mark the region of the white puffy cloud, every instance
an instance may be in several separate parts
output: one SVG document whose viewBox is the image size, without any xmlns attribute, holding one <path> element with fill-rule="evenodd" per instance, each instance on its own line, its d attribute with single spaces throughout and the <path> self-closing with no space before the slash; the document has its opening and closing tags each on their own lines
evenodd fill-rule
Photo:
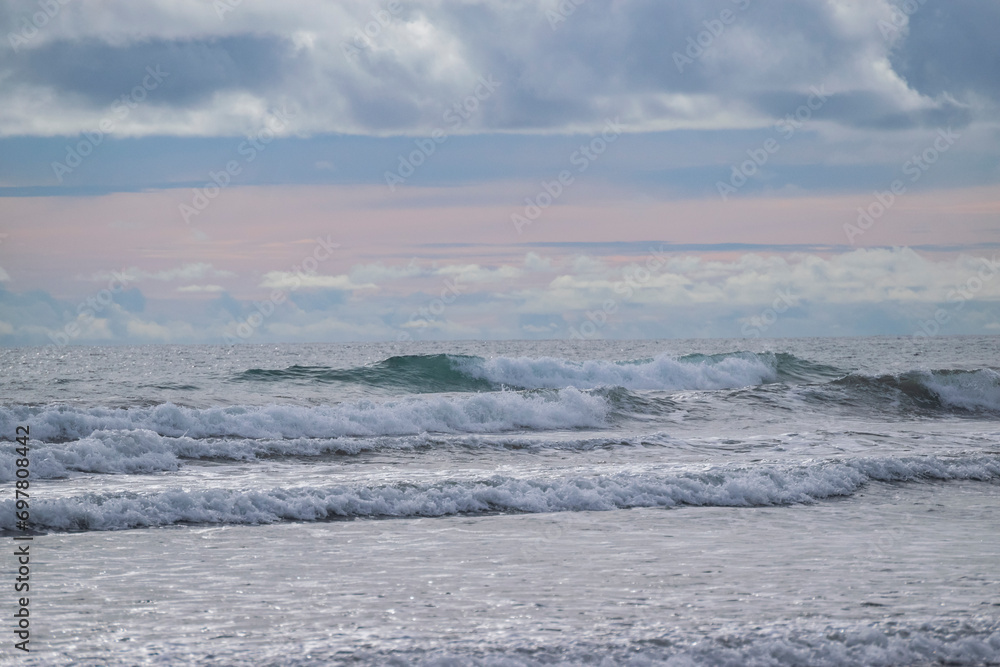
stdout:
<svg viewBox="0 0 1000 667">
<path fill-rule="evenodd" d="M 484 267 L 477 264 L 459 264 L 445 266 L 435 270 L 434 275 L 450 277 L 461 283 L 493 283 L 512 280 L 521 276 L 523 272 L 520 268 L 506 265 L 495 268 Z"/>
<path fill-rule="evenodd" d="M 892 249 L 865 249 L 824 257 L 810 254 L 772 255 L 747 254 L 729 261 L 704 259 L 697 256 L 652 256 L 643 261 L 614 269 L 597 260 L 577 261 L 574 266 L 586 268 L 586 272 L 559 275 L 543 290 L 526 290 L 523 295 L 532 312 L 546 311 L 559 302 L 580 309 L 606 298 L 660 306 L 716 303 L 737 306 L 767 303 L 779 289 L 791 289 L 798 298 L 819 303 L 844 304 L 892 302 L 942 303 L 955 298 L 961 289 L 980 300 L 1000 300 L 1000 264 L 995 256 L 991 259 L 962 256 L 949 260 L 931 260 L 907 248 Z"/>
<path fill-rule="evenodd" d="M 162 342 L 166 342 L 171 340 L 171 331 L 169 327 L 152 322 L 147 322 L 136 319 L 127 323 L 126 328 L 129 335 L 139 339 L 152 340 Z"/>
<path fill-rule="evenodd" d="M 554 264 L 550 258 L 543 257 L 534 252 L 529 252 L 525 255 L 524 262 L 524 270 L 531 272 L 550 272 L 554 270 Z"/>
<path fill-rule="evenodd" d="M 372 283 L 377 284 L 427 275 L 427 270 L 418 266 L 415 260 L 404 266 L 388 266 L 381 263 L 353 266 L 350 273 L 350 280 L 360 283 Z"/>
<path fill-rule="evenodd" d="M 226 291 L 222 286 L 213 284 L 205 285 L 199 285 L 193 284 L 182 286 L 177 288 L 177 292 L 192 293 L 218 293 Z"/>
<path fill-rule="evenodd" d="M 266 288 L 294 290 L 304 288 L 319 288 L 341 290 L 373 289 L 378 287 L 371 283 L 355 284 L 348 275 L 329 275 L 298 273 L 282 271 L 271 271 L 265 273 L 259 286 Z"/>
<path fill-rule="evenodd" d="M 212 264 L 203 262 L 185 264 L 177 267 L 156 271 L 149 271 L 133 267 L 124 269 L 120 272 L 110 272 L 104 271 L 93 274 L 86 279 L 96 282 L 120 281 L 125 284 L 149 281 L 169 282 L 176 281 L 189 281 L 209 277 L 235 277 L 236 273 L 226 270 L 216 269 Z"/>
</svg>

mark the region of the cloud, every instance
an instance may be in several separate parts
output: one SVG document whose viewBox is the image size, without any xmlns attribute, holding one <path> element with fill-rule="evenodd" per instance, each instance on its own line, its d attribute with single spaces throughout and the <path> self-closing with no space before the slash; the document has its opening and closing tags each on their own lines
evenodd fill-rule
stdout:
<svg viewBox="0 0 1000 667">
<path fill-rule="evenodd" d="M 319 288 L 345 290 L 378 289 L 373 283 L 355 284 L 348 275 L 334 275 L 309 274 L 279 271 L 271 271 L 265 273 L 259 286 L 265 288 L 295 290 L 302 288 Z"/>
<path fill-rule="evenodd" d="M 381 284 L 387 282 L 427 275 L 428 271 L 419 267 L 414 259 L 409 264 L 402 266 L 387 266 L 381 263 L 354 266 L 350 273 L 350 280 L 360 283 L 370 283 Z"/>
<path fill-rule="evenodd" d="M 268 293 L 241 300 L 223 292 L 209 301 L 190 299 L 210 284 L 186 284 L 158 296 L 145 297 L 138 290 L 110 303 L 62 300 L 41 291 L 17 293 L 0 288 L 0 344 L 25 344 L 171 341 L 205 343 L 222 342 L 227 332 L 257 314 L 250 341 L 394 340 L 405 331 L 415 339 L 567 337 L 585 321 L 601 321 L 600 337 L 737 337 L 783 294 L 792 305 L 766 333 L 789 336 L 911 334 L 942 310 L 948 315 L 940 334 L 993 333 L 1000 296 L 1000 257 L 945 253 L 922 254 L 907 248 L 862 249 L 844 252 L 717 252 L 708 254 L 670 251 L 668 247 L 643 255 L 621 255 L 613 248 L 605 255 L 575 258 L 560 265 L 545 255 L 489 266 L 453 260 L 426 271 L 420 280 L 401 279 L 387 290 L 351 278 L 375 269 L 365 264 L 339 275 L 301 274 L 277 271 L 262 275 L 259 288 L 285 291 L 286 299 L 268 304 Z M 527 271 L 527 263 L 553 270 Z"/>
<path fill-rule="evenodd" d="M 906 127 L 989 117 L 997 103 L 996 53 L 990 28 L 999 19 L 995 5 L 961 0 L 940 8 L 925 5 L 889 36 L 878 26 L 900 14 L 889 0 L 776 0 L 772 2 L 680 0 L 676 2 L 589 0 L 556 24 L 550 22 L 553 5 L 522 0 L 412 3 L 393 15 L 371 37 L 355 40 L 372 18 L 366 3 L 317 3 L 294 0 L 277 5 L 243 3 L 220 20 L 211 3 L 150 2 L 140 14 L 125 0 L 102 2 L 101 12 L 79 12 L 70 20 L 54 20 L 12 54 L 0 64 L 0 125 L 6 135 L 70 134 L 93 130 L 112 101 L 137 86 L 147 65 L 160 65 L 171 76 L 132 113 L 121 131 L 134 135 L 238 136 L 258 128 L 267 109 L 292 105 L 296 110 L 292 131 L 303 134 L 343 133 L 377 135 L 428 134 L 437 127 L 453 132 L 576 132 L 600 130 L 606 119 L 618 117 L 630 131 L 764 127 L 797 108 L 813 86 L 825 85 L 831 96 L 823 122 L 861 128 Z M 28 0 L 12 3 L 0 20 L 4 35 L 38 8 Z M 476 107 L 452 127 L 445 112 L 471 98 Z M 480 77 L 498 82 L 498 89 L 484 96 Z M 732 21 L 718 21 L 725 10 L 732 12 Z"/>
<path fill-rule="evenodd" d="M 825 257 L 807 254 L 785 256 L 743 255 L 731 261 L 709 260 L 695 256 L 668 257 L 657 263 L 655 256 L 644 262 L 613 268 L 596 260 L 578 261 L 574 267 L 585 271 L 557 276 L 545 290 L 529 290 L 522 292 L 526 308 L 532 312 L 548 311 L 561 302 L 567 308 L 582 308 L 609 299 L 652 305 L 723 304 L 733 307 L 768 303 L 779 289 L 791 289 L 799 299 L 828 304 L 895 303 L 941 303 L 955 299 L 962 287 L 980 300 L 1000 300 L 1000 265 L 996 257 L 990 259 L 962 256 L 950 261 L 932 261 L 907 248 L 892 249 L 865 249 Z"/>
<path fill-rule="evenodd" d="M 483 267 L 477 264 L 463 264 L 461 265 L 448 265 L 435 270 L 434 275 L 450 277 L 461 283 L 492 283 L 506 281 L 518 278 L 524 273 L 521 268 L 505 265 L 495 268 Z"/>
<path fill-rule="evenodd" d="M 182 39 L 153 37 L 126 45 L 108 42 L 99 35 L 84 39 L 51 41 L 21 52 L 7 85 L 56 90 L 92 108 L 103 109 L 141 83 L 147 75 L 146 67 L 157 69 L 164 77 L 163 85 L 150 92 L 150 104 L 181 108 L 210 102 L 215 94 L 231 91 L 268 91 L 296 66 L 295 49 L 290 39 L 272 34 L 244 34 Z"/>
<path fill-rule="evenodd" d="M 349 275 L 351 281 L 379 284 L 401 281 L 410 281 L 415 278 L 439 277 L 452 278 L 461 283 L 486 283 L 510 280 L 520 277 L 524 272 L 521 268 L 505 265 L 494 268 L 482 266 L 478 264 L 449 264 L 435 268 L 429 267 L 420 267 L 414 258 L 409 264 L 402 266 L 386 266 L 380 263 L 354 266 Z M 535 255 L 535 265 L 545 263 Z"/>
<path fill-rule="evenodd" d="M 524 270 L 531 272 L 550 272 L 555 269 L 552 260 L 549 258 L 542 257 L 534 252 L 529 252 L 525 255 L 524 262 Z"/>
<path fill-rule="evenodd" d="M 157 271 L 149 271 L 131 267 L 118 272 L 103 271 L 92 274 L 87 280 L 97 282 L 105 282 L 118 280 L 125 284 L 133 282 L 151 281 L 169 282 L 179 280 L 188 281 L 208 277 L 233 277 L 237 275 L 231 271 L 216 269 L 209 263 L 200 262 L 185 264 L 174 268 Z"/>
<path fill-rule="evenodd" d="M 194 293 L 202 293 L 207 292 L 211 293 L 216 292 L 223 292 L 226 290 L 221 286 L 213 284 L 205 285 L 197 285 L 193 284 L 191 285 L 182 286 L 177 288 L 177 292 Z"/>
<path fill-rule="evenodd" d="M 170 328 L 153 322 L 146 322 L 138 320 L 134 320 L 127 323 L 127 331 L 129 335 L 139 339 L 152 340 L 166 342 L 171 340 L 171 332 Z"/>
<path fill-rule="evenodd" d="M 995 45 L 995 26 L 1000 24 L 1000 4 L 965 0 L 952 0 L 946 3 L 921 3 L 916 11 L 907 16 L 897 17 L 903 25 L 899 32 L 904 36 L 889 56 L 893 67 L 916 90 L 928 96 L 952 95 L 958 98 L 969 99 L 986 98 L 993 103 L 1000 101 L 1000 81 L 996 75 L 1000 68 L 1000 54 Z M 887 33 L 894 35 L 891 29 Z"/>
<path fill-rule="evenodd" d="M 129 288 L 113 293 L 113 299 L 120 307 L 129 312 L 134 313 L 144 312 L 146 304 L 146 299 L 142 292 L 137 288 Z"/>
</svg>

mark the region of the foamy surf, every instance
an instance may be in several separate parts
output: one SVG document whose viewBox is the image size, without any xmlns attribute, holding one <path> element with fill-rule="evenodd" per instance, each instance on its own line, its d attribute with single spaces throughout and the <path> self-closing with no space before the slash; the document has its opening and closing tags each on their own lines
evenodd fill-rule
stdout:
<svg viewBox="0 0 1000 667">
<path fill-rule="evenodd" d="M 1000 412 L 1000 373 L 990 367 L 972 370 L 954 369 L 932 370 L 915 370 L 889 375 L 874 375 L 853 373 L 831 384 L 848 389 L 850 397 L 883 404 L 887 403 L 909 409 L 943 410 L 961 413 L 984 411 L 989 412 Z"/>
<path fill-rule="evenodd" d="M 662 355 L 650 360 L 623 363 L 595 360 L 578 362 L 555 358 L 498 357 L 489 359 L 457 358 L 451 362 L 469 376 L 485 379 L 494 384 L 525 388 L 557 388 L 571 386 L 581 389 L 591 389 L 601 387 L 621 387 L 633 390 L 706 390 L 736 388 L 778 381 L 777 361 L 773 356 L 744 353 L 684 359 Z"/>
<path fill-rule="evenodd" d="M 944 405 L 973 411 L 977 410 L 1000 411 L 1000 373 L 992 369 L 980 369 L 973 371 L 944 371 L 926 372 L 922 374 L 921 381 Z"/>
<path fill-rule="evenodd" d="M 501 475 L 472 479 L 452 478 L 441 482 L 280 488 L 265 490 L 218 488 L 199 490 L 176 489 L 147 495 L 133 492 L 99 493 L 34 502 L 32 516 L 37 529 L 58 531 L 113 530 L 189 523 L 206 524 L 259 524 L 283 521 L 316 521 L 343 518 L 432 517 L 469 514 L 604 511 L 635 508 L 671 508 L 681 506 L 752 507 L 809 503 L 851 495 L 872 482 L 903 483 L 964 480 L 991 481 L 1000 478 L 1000 455 L 959 457 L 871 457 L 815 461 L 796 466 L 773 464 L 734 467 L 718 466 L 702 471 L 522 478 Z M 14 529 L 13 500 L 0 504 L 0 529 Z"/>
<path fill-rule="evenodd" d="M 63 406 L 39 408 L 24 406 L 0 408 L 0 426 L 12 433 L 14 424 L 28 424 L 33 437 L 51 442 L 78 440 L 100 430 L 147 430 L 170 437 L 321 438 L 349 436 L 405 435 L 426 432 L 457 433 L 501 432 L 519 429 L 566 429 L 603 426 L 610 407 L 603 397 L 568 388 L 548 393 L 529 393 L 505 391 L 478 394 L 426 396 L 383 401 L 366 400 L 314 407 L 285 405 L 190 408 L 167 403 L 151 407 L 77 409 Z"/>
<path fill-rule="evenodd" d="M 804 623 L 778 627 L 755 623 L 754 631 L 724 627 L 707 635 L 667 631 L 653 639 L 640 639 L 608 645 L 587 642 L 550 649 L 523 648 L 513 660 L 507 651 L 473 657 L 445 649 L 430 650 L 408 655 L 377 655 L 361 653 L 358 658 L 374 664 L 393 661 L 413 667 L 449 667 L 458 664 L 480 667 L 567 667 L 575 665 L 632 665 L 636 667 L 697 667 L 701 666 L 738 667 L 899 667 L 917 665 L 979 666 L 1000 664 L 1000 626 L 994 618 L 973 618 L 955 627 L 936 629 L 929 623 L 897 623 L 816 626 Z"/>
<path fill-rule="evenodd" d="M 305 437 L 260 439 L 215 437 L 201 438 L 163 436 L 148 429 L 130 430 L 98 430 L 79 440 L 56 443 L 40 443 L 32 448 L 32 476 L 38 479 L 62 479 L 80 473 L 120 474 L 127 475 L 175 471 L 191 461 L 210 460 L 221 462 L 251 462 L 286 457 L 299 459 L 329 455 L 353 456 L 371 452 L 416 452 L 442 449 L 533 451 L 581 451 L 617 447 L 660 446 L 675 441 L 663 433 L 625 440 L 619 438 L 575 437 L 548 438 L 543 436 L 496 435 L 422 433 L 414 435 L 396 436 L 313 438 Z M 0 444 L 0 483 L 15 480 L 17 458 L 14 444 Z"/>
</svg>

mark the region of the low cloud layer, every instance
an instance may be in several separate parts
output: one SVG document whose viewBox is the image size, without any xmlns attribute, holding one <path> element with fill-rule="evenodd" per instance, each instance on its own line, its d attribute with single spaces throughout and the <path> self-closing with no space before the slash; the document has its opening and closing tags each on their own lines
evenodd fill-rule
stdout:
<svg viewBox="0 0 1000 667">
<path fill-rule="evenodd" d="M 219 278 L 223 284 L 183 290 L 196 302 L 144 298 L 141 290 L 169 274 L 180 284 L 191 267 L 159 272 L 134 271 L 134 284 L 109 283 L 75 304 L 38 291 L 22 294 L 0 291 L 0 344 L 52 344 L 126 342 L 210 343 L 337 340 L 407 340 L 465 338 L 575 338 L 760 337 L 886 334 L 895 335 L 993 333 L 1000 331 L 1000 256 L 926 256 L 907 249 L 860 250 L 830 255 L 799 253 L 787 255 L 741 254 L 724 258 L 653 251 L 627 260 L 599 256 L 549 257 L 530 252 L 520 263 L 489 266 L 462 264 L 357 265 L 347 274 L 268 272 L 257 277 L 261 297 L 239 301 L 226 292 L 248 277 Z"/>
</svg>

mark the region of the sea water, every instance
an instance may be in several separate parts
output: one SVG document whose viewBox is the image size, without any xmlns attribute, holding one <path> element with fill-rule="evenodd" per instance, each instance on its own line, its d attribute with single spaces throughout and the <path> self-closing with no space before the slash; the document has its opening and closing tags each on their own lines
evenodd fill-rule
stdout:
<svg viewBox="0 0 1000 667">
<path fill-rule="evenodd" d="M 16 427 L 28 426 L 31 434 L 32 650 L 20 664 L 98 664 L 697 665 L 1000 664 L 1000 339 L 992 337 L 773 340 L 468 342 L 387 344 L 21 348 L 0 350 L 5 375 L 0 380 L 0 529 L 13 545 Z M 14 634 L 8 630 L 0 659 L 14 659 Z M 6 558 L 6 577 L 13 582 L 15 559 Z"/>
</svg>

